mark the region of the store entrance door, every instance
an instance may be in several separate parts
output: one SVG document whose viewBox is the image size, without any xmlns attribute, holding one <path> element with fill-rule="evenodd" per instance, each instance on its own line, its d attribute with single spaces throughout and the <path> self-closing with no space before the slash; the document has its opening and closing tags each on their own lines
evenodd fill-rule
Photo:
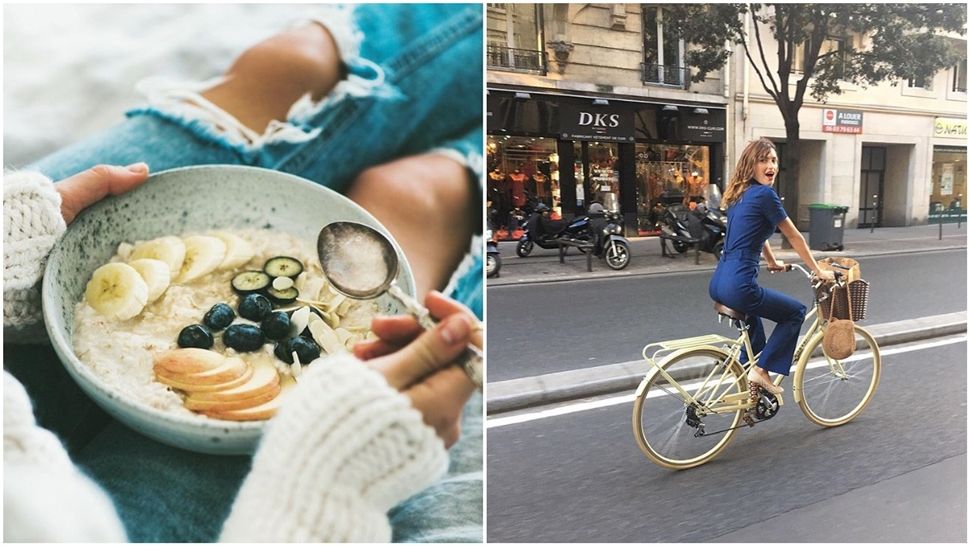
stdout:
<svg viewBox="0 0 970 546">
<path fill-rule="evenodd" d="M 603 205 L 606 209 L 616 213 L 620 213 L 620 191 L 619 148 L 618 144 L 592 141 L 578 141 L 574 143 L 575 161 L 575 178 L 577 182 L 577 186 L 582 185 L 582 194 L 577 190 L 577 198 L 578 212 L 585 212 L 591 203 L 597 202 Z"/>
<path fill-rule="evenodd" d="M 884 187 L 886 156 L 886 147 L 862 146 L 861 177 L 858 222 L 858 228 L 881 227 L 882 223 L 882 214 L 884 198 Z"/>
</svg>

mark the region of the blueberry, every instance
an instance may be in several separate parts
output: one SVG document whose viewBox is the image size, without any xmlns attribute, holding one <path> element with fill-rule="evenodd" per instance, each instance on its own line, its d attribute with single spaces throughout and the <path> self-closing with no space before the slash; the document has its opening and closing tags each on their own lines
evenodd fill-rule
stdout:
<svg viewBox="0 0 970 546">
<path fill-rule="evenodd" d="M 291 339 L 289 343 L 289 348 L 291 352 L 295 351 L 301 363 L 306 365 L 320 356 L 320 348 L 313 340 L 302 336 L 298 336 Z"/>
<path fill-rule="evenodd" d="M 272 304 L 268 298 L 260 294 L 249 294 L 241 300 L 238 307 L 239 315 L 244 318 L 257 322 L 263 320 L 273 309 Z"/>
<path fill-rule="evenodd" d="M 280 360 L 289 364 L 293 364 L 292 352 L 290 348 L 290 339 L 284 339 L 277 342 L 274 348 L 274 355 Z"/>
<path fill-rule="evenodd" d="M 225 345 L 240 352 L 246 352 L 258 350 L 264 344 L 265 340 L 263 333 L 259 327 L 248 324 L 235 324 L 228 327 L 223 334 L 222 338 Z"/>
<path fill-rule="evenodd" d="M 270 339 L 277 340 L 284 338 L 289 334 L 290 326 L 290 317 L 284 312 L 278 311 L 270 314 L 261 322 L 261 327 L 266 337 Z"/>
<path fill-rule="evenodd" d="M 200 324 L 193 324 L 182 329 L 178 337 L 177 344 L 182 348 L 197 348 L 208 349 L 212 347 L 214 342 L 212 335 L 206 327 Z"/>
<path fill-rule="evenodd" d="M 230 325 L 236 317 L 235 313 L 229 305 L 224 303 L 218 303 L 211 308 L 205 315 L 203 321 L 208 328 L 213 331 L 218 331 L 223 329 Z"/>
</svg>

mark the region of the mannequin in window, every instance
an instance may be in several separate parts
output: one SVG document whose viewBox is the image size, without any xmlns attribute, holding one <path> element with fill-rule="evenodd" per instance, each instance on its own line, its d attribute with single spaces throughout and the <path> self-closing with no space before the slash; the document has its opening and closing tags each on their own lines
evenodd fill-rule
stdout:
<svg viewBox="0 0 970 546">
<path fill-rule="evenodd" d="M 525 189 L 525 183 L 528 178 L 528 176 L 517 166 L 509 176 L 510 182 L 510 189 L 512 206 L 520 208 L 525 206 L 526 202 Z"/>
<path fill-rule="evenodd" d="M 500 222 L 504 222 L 509 216 L 511 208 L 508 177 L 497 164 L 488 175 L 488 179 L 489 197 L 493 203 L 495 211 L 495 217 Z M 498 225 L 499 229 L 509 227 L 506 221 L 505 225 Z"/>
</svg>

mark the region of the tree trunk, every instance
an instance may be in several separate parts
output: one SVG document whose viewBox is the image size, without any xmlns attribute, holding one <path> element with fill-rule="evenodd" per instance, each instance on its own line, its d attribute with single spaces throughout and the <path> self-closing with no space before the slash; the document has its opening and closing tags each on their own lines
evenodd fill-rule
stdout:
<svg viewBox="0 0 970 546">
<path fill-rule="evenodd" d="M 796 111 L 785 117 L 786 133 L 785 151 L 781 167 L 785 174 L 781 185 L 782 189 L 780 196 L 786 211 L 793 222 L 797 225 L 799 205 L 798 198 L 799 190 L 800 152 L 799 124 Z M 792 248 L 788 240 L 783 237 L 782 248 L 788 249 Z"/>
</svg>

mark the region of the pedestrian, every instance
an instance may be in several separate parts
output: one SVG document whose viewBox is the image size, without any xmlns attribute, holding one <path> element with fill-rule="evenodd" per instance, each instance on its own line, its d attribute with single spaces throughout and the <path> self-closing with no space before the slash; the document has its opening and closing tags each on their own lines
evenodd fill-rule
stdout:
<svg viewBox="0 0 970 546">
<path fill-rule="evenodd" d="M 779 291 L 760 287 L 757 281 L 762 254 L 771 273 L 786 270 L 785 262 L 775 258 L 768 241 L 777 227 L 817 278 L 830 281 L 835 278 L 833 272 L 820 269 L 801 234 L 788 216 L 773 186 L 778 174 L 778 158 L 773 142 L 763 138 L 748 143 L 742 152 L 723 198 L 728 218 L 723 252 L 709 285 L 709 296 L 717 302 L 747 315 L 747 324 L 754 354 L 761 353 L 756 366 L 752 366 L 746 378 L 774 395 L 784 391 L 772 383 L 768 372 L 788 375 L 799 333 L 807 308 L 795 299 Z M 762 319 L 772 320 L 777 324 L 770 338 L 766 341 Z M 742 350 L 741 363 L 747 362 L 747 355 Z"/>
<path fill-rule="evenodd" d="M 482 12 L 479 4 L 369 4 L 356 6 L 322 6 L 315 17 L 247 49 L 220 77 L 204 82 L 145 81 L 140 87 L 147 95 L 147 105 L 128 112 L 125 121 L 25 166 L 50 196 L 50 181 L 70 179 L 96 164 L 129 165 L 134 174 L 200 164 L 248 165 L 293 173 L 347 195 L 379 219 L 400 244 L 413 269 L 419 300 L 458 305 L 434 291 L 439 290 L 482 317 L 482 248 L 476 235 L 481 223 L 481 104 L 482 72 Z M 303 523 L 319 521 L 304 510 L 323 505 L 297 491 L 288 498 L 293 503 L 270 507 L 251 505 L 239 512 L 240 498 L 258 498 L 264 489 L 250 486 L 271 465 L 266 457 L 205 455 L 172 448 L 141 436 L 106 416 L 73 384 L 49 346 L 11 346 L 7 336 L 5 364 L 5 463 L 12 462 L 15 426 L 7 426 L 6 416 L 19 416 L 32 437 L 45 437 L 44 447 L 61 449 L 53 460 L 76 465 L 107 493 L 131 541 L 206 542 L 233 535 L 260 508 L 303 511 Z M 337 528 L 301 528 L 311 534 L 283 536 L 302 529 L 267 528 L 266 540 L 481 542 L 481 395 L 470 391 L 459 397 L 442 396 L 441 401 L 469 400 L 460 421 L 463 439 L 451 448 L 447 479 L 430 482 L 423 478 L 379 496 L 377 525 L 340 536 Z M 8 312 L 29 307 L 33 330 L 39 332 L 36 283 L 21 292 L 20 306 L 8 302 L 9 283 L 4 283 L 5 332 L 11 325 Z M 12 504 L 5 488 L 5 535 L 12 528 Z M 20 394 L 20 413 L 8 410 L 6 393 Z M 94 174 L 123 176 L 124 167 L 101 167 Z M 322 493 L 311 470 L 303 487 Z M 75 211 L 68 194 L 61 229 Z M 14 177 L 4 176 L 5 204 Z M 75 513 L 76 522 L 96 522 L 82 512 Z M 433 468 L 446 454 L 432 451 Z M 66 530 L 66 520 L 45 530 Z M 40 501 L 31 506 L 57 514 Z M 8 260 L 13 245 L 5 244 L 5 267 Z"/>
</svg>

